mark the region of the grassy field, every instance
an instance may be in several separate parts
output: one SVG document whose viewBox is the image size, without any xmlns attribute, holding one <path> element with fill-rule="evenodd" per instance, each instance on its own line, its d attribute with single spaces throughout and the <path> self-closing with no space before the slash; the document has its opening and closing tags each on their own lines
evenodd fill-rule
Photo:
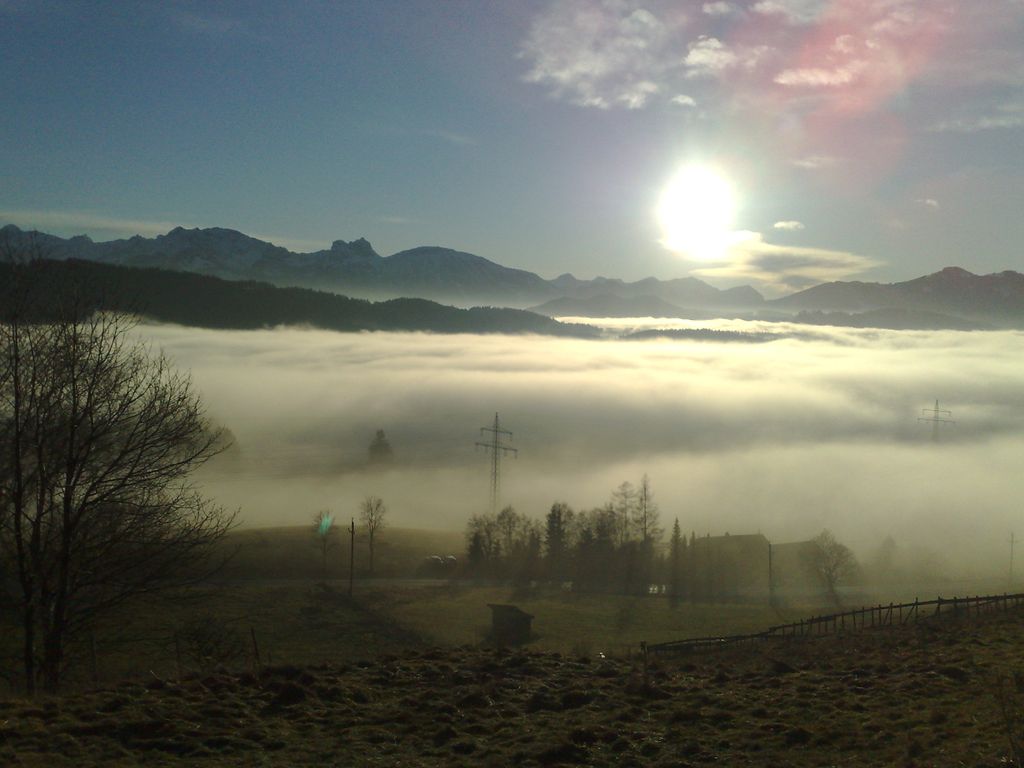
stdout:
<svg viewBox="0 0 1024 768">
<path fill-rule="evenodd" d="M 150 602 L 110 617 L 98 625 L 92 635 L 81 639 L 71 647 L 65 686 L 76 690 L 125 678 L 177 677 L 181 674 L 203 673 L 219 666 L 234 670 L 251 669 L 257 649 L 262 663 L 313 664 L 350 661 L 421 646 L 419 638 L 396 625 L 393 621 L 325 585 L 299 581 L 228 583 L 189 593 L 179 600 Z M 3 642 L 5 667 L 16 672 L 19 665 L 14 633 L 6 633 Z"/>
<path fill-rule="evenodd" d="M 1024 738 L 1023 612 L 998 613 L 969 620 L 942 617 L 890 630 L 653 660 L 647 669 L 636 651 L 639 642 L 752 631 L 817 610 L 810 605 L 780 614 L 764 605 L 684 604 L 674 608 L 662 597 L 586 596 L 405 579 L 428 554 L 447 553 L 459 536 L 394 530 L 379 563 L 390 579 L 357 579 L 351 600 L 344 579 L 322 577 L 308 530 L 238 531 L 232 543 L 239 550 L 224 579 L 177 602 L 148 602 L 107 620 L 75 647 L 66 696 L 26 701 L 0 695 L 0 764 L 18 766 L 167 765 L 250 766 L 336 765 L 537 766 L 843 765 L 1004 766 L 1013 762 L 1008 732 Z M 533 614 L 534 641 L 510 652 L 481 645 L 491 617 L 486 604 L 508 601 Z M 16 669 L 10 632 L 4 634 L 6 669 Z"/>
<path fill-rule="evenodd" d="M 57 699 L 0 701 L 0 764 L 15 766 L 200 765 L 212 766 L 549 766 L 553 765 L 638 766 L 759 765 L 770 766 L 1003 766 L 1015 764 L 1008 733 L 1020 738 L 1023 615 L 1018 610 L 967 621 L 946 616 L 880 633 L 867 631 L 847 637 L 793 641 L 767 648 L 739 649 L 660 661 L 646 670 L 635 660 L 564 655 L 550 652 L 467 649 L 411 649 L 362 662 L 311 666 L 278 665 L 250 674 L 211 673 L 178 681 L 154 677 Z M 1010 718 L 1003 715 L 998 694 L 1001 685 Z"/>
<path fill-rule="evenodd" d="M 182 674 L 206 672 L 220 666 L 235 670 L 252 668 L 258 651 L 261 662 L 305 665 L 374 659 L 379 655 L 434 646 L 481 646 L 491 623 L 488 603 L 513 602 L 533 615 L 534 638 L 529 648 L 580 655 L 628 656 L 636 653 L 641 640 L 655 642 L 691 636 L 755 631 L 779 621 L 779 614 L 761 605 L 684 604 L 672 609 L 665 599 L 604 596 L 541 595 L 525 598 L 508 588 L 460 586 L 434 582 L 356 582 L 354 599 L 347 598 L 347 581 L 267 580 L 249 579 L 194 591 L 181 601 L 150 603 L 110 618 L 73 647 L 67 685 L 78 689 L 123 678 L 176 677 Z M 16 669 L 17 649 L 8 636 L 6 664 Z"/>
<path fill-rule="evenodd" d="M 509 588 L 456 586 L 369 589 L 364 598 L 400 624 L 432 643 L 443 645 L 470 645 L 482 643 L 488 631 L 491 619 L 488 603 L 512 603 L 533 616 L 534 639 L 529 646 L 542 650 L 624 655 L 636 651 L 641 641 L 658 642 L 686 637 L 758 631 L 782 620 L 778 612 L 763 604 L 681 604 L 673 609 L 664 597 L 640 598 L 616 595 L 582 596 L 553 592 L 525 595 Z"/>
<path fill-rule="evenodd" d="M 216 583 L 178 596 L 178 601 L 154 600 L 135 604 L 102 622 L 70 648 L 67 687 L 80 689 L 128 677 L 169 677 L 208 671 L 219 665 L 232 670 L 252 668 L 258 653 L 263 663 L 315 664 L 349 662 L 427 646 L 479 646 L 489 631 L 489 603 L 513 603 L 534 616 L 531 648 L 566 653 L 625 657 L 636 651 L 641 641 L 656 642 L 702 635 L 752 632 L 814 612 L 813 605 L 780 613 L 763 604 L 682 604 L 674 608 L 660 597 L 579 596 L 554 590 L 519 593 L 512 589 L 414 579 L 426 557 L 435 554 L 459 554 L 463 539 L 459 533 L 386 528 L 377 544 L 376 579 L 367 579 L 367 543 L 357 539 L 354 599 L 347 599 L 348 550 L 339 543 L 329 552 L 327 573 L 310 527 L 239 530 L 224 545 L 233 558 Z M 11 692 L 19 687 L 17 631 L 10 625 L 0 636 L 0 654 Z"/>
<path fill-rule="evenodd" d="M 254 633 L 263 658 L 302 664 L 365 658 L 417 644 L 420 640 L 362 602 L 344 600 L 348 584 L 339 577 L 348 573 L 348 547 L 341 548 L 341 531 L 329 554 L 326 574 L 311 526 L 306 527 L 239 530 L 230 534 L 222 547 L 232 558 L 215 583 L 174 596 L 174 600 L 148 598 L 102 620 L 90 636 L 82 637 L 69 650 L 68 684 L 78 688 L 127 676 L 176 675 L 179 668 L 187 672 L 212 665 L 199 646 L 214 641 L 222 647 L 214 654 L 234 669 L 252 662 Z M 411 576 L 428 555 L 458 551 L 463 539 L 458 533 L 385 528 L 377 545 L 376 570 L 382 576 Z M 17 627 L 12 616 L 0 613 L 0 657 L 0 686 L 17 687 L 20 652 Z M 368 566 L 367 541 L 356 536 L 356 573 L 362 585 Z M 213 637 L 201 637 L 203 626 L 211 628 Z M 317 586 L 326 581 L 327 590 Z"/>
<path fill-rule="evenodd" d="M 350 542 L 346 521 L 338 521 L 329 534 L 330 547 L 326 560 L 322 557 L 311 521 L 310 526 L 245 529 L 232 532 L 224 543 L 224 552 L 232 557 L 224 573 L 229 579 L 292 579 L 296 578 L 327 579 L 348 578 Z M 459 532 L 401 528 L 386 528 L 377 535 L 374 557 L 374 576 L 384 578 L 414 577 L 425 559 L 433 555 L 454 555 L 461 559 L 465 546 L 463 534 Z M 355 549 L 355 574 L 361 578 L 369 576 L 369 550 L 367 537 L 357 526 Z"/>
</svg>

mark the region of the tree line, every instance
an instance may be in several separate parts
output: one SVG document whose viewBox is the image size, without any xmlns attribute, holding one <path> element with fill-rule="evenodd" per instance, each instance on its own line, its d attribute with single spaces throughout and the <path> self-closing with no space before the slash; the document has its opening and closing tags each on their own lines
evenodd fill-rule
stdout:
<svg viewBox="0 0 1024 768">
<path fill-rule="evenodd" d="M 43 288 L 37 295 L 33 315 L 40 319 L 52 319 L 58 313 L 68 286 L 91 291 L 88 304 L 101 310 L 136 313 L 157 321 L 197 327 L 232 329 L 256 329 L 285 325 L 309 325 L 328 330 L 347 331 L 370 330 L 401 331 L 427 331 L 445 333 L 531 333 L 593 338 L 598 333 L 588 326 L 564 324 L 547 317 L 523 310 L 490 307 L 458 308 L 423 299 L 403 298 L 374 302 L 306 288 L 282 288 L 256 281 L 231 281 L 205 275 L 154 268 L 138 268 L 76 260 L 58 261 L 36 258 L 22 265 L 0 260 L 0 305 L 8 302 L 15 272 L 28 273 Z"/>
<path fill-rule="evenodd" d="M 625 481 L 612 491 L 608 502 L 597 508 L 576 511 L 564 502 L 554 502 L 542 520 L 531 518 L 508 506 L 498 512 L 473 515 L 466 525 L 466 559 L 463 574 L 472 579 L 511 582 L 519 586 L 546 583 L 581 593 L 645 595 L 655 591 L 674 602 L 734 599 L 742 594 L 772 593 L 774 584 L 768 540 L 762 536 L 698 537 L 694 531 L 686 535 L 675 518 L 667 544 L 649 479 L 646 474 L 637 485 Z M 838 587 L 857 573 L 857 564 L 852 552 L 826 530 L 811 540 L 797 544 L 799 556 L 789 565 L 833 602 L 840 602 Z"/>
<path fill-rule="evenodd" d="M 663 557 L 657 548 L 664 535 L 649 479 L 645 474 L 637 486 L 625 481 L 613 491 L 607 503 L 595 509 L 577 511 L 561 501 L 554 503 L 542 522 L 521 514 L 509 506 L 494 514 L 479 514 L 471 517 L 466 528 L 466 574 L 474 578 L 500 579 L 523 583 L 542 581 L 557 583 L 571 582 L 576 592 L 620 592 L 628 594 L 643 594 L 663 570 Z"/>
</svg>

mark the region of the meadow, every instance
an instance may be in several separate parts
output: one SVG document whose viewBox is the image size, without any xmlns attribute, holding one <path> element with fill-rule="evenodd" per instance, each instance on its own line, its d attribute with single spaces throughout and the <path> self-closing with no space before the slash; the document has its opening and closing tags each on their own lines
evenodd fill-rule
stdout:
<svg viewBox="0 0 1024 768">
<path fill-rule="evenodd" d="M 77 646 L 67 692 L 59 697 L 0 697 L 0 763 L 19 766 L 158 765 L 594 765 L 953 765 L 996 766 L 1009 764 L 1024 687 L 1018 640 L 1024 624 L 1020 611 L 961 618 L 941 617 L 894 629 L 644 660 L 637 644 L 700 635 L 753 631 L 820 610 L 821 606 L 793 606 L 783 613 L 760 604 L 670 604 L 664 597 L 578 596 L 556 590 L 527 590 L 417 577 L 422 560 L 460 544 L 460 534 L 392 528 L 380 542 L 377 579 L 358 566 L 350 597 L 342 547 L 330 551 L 326 573 L 310 528 L 238 530 L 225 545 L 236 554 L 218 581 L 161 602 L 144 603 L 106 621 Z M 485 641 L 490 602 L 513 602 L 534 616 L 534 639 L 522 649 L 497 649 Z M 357 560 L 366 543 L 357 541 Z"/>
<path fill-rule="evenodd" d="M 758 765 L 797 766 L 1003 766 L 1011 764 L 1020 735 L 1021 685 L 1019 642 L 1024 616 L 1013 612 L 990 614 L 968 622 L 947 617 L 880 633 L 867 631 L 841 638 L 794 641 L 767 648 L 741 649 L 658 660 L 646 668 L 636 659 L 546 651 L 472 648 L 406 648 L 359 661 L 304 665 L 279 663 L 248 672 L 213 671 L 179 680 L 152 675 L 57 699 L 0 701 L 0 761 L 17 766 L 170 765 L 239 766 L 243 765 L 634 766 Z"/>
<path fill-rule="evenodd" d="M 455 532 L 387 528 L 377 544 L 375 578 L 369 578 L 367 542 L 357 533 L 353 593 L 349 598 L 347 531 L 340 530 L 324 561 L 311 526 L 240 530 L 231 534 L 222 546 L 230 558 L 216 580 L 162 597 L 138 602 L 103 620 L 71 648 L 68 688 L 83 689 L 125 678 L 176 678 L 217 669 L 251 669 L 257 664 L 283 663 L 301 665 L 369 660 L 384 654 L 430 647 L 479 647 L 486 644 L 491 618 L 488 603 L 513 603 L 534 616 L 532 648 L 567 654 L 628 657 L 636 653 L 641 641 L 657 642 L 699 635 L 750 632 L 820 610 L 822 606 L 798 606 L 781 613 L 765 604 L 684 603 L 674 607 L 662 596 L 576 595 L 553 586 L 528 590 L 437 577 L 429 569 L 431 555 L 455 553 L 461 559 L 462 535 Z M 5 670 L 17 670 L 16 632 L 8 631 L 2 643 Z M 18 684 L 13 672 L 8 683 Z"/>
</svg>

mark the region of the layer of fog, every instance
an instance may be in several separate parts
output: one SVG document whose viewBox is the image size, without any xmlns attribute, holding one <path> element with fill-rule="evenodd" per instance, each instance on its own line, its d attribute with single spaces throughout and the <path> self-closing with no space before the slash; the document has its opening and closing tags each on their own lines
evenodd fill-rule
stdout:
<svg viewBox="0 0 1024 768">
<path fill-rule="evenodd" d="M 806 539 L 826 527 L 866 555 L 889 534 L 903 547 L 924 547 L 953 563 L 987 562 L 994 572 L 1007 566 L 1010 531 L 1024 532 L 1019 501 L 1024 495 L 1024 333 L 900 332 L 752 324 L 733 321 L 715 327 L 801 334 L 765 343 L 682 341 L 585 341 L 530 337 L 372 333 L 342 334 L 297 328 L 233 333 L 151 325 L 141 329 L 180 366 L 189 369 L 213 419 L 232 430 L 238 449 L 216 460 L 201 476 L 206 492 L 226 505 L 240 508 L 245 525 L 305 525 L 319 508 L 347 519 L 368 493 L 385 498 L 393 525 L 461 529 L 469 515 L 489 507 L 489 457 L 473 446 L 498 411 L 520 457 L 503 462 L 501 500 L 540 518 L 555 499 L 581 509 L 601 505 L 619 483 L 649 475 L 665 523 L 678 516 L 683 529 L 714 533 L 762 532 L 774 541 Z M 384 429 L 397 457 L 388 469 L 369 467 L 366 451 L 376 429 Z M 957 423 L 941 425 L 941 442 L 931 442 L 932 425 L 917 419 L 938 398 Z M 644 327 L 644 321 L 616 321 L 622 327 Z"/>
</svg>

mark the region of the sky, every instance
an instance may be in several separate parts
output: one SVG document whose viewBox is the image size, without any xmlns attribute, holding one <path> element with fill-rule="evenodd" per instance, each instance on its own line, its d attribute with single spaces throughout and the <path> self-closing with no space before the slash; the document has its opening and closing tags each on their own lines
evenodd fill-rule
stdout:
<svg viewBox="0 0 1024 768">
<path fill-rule="evenodd" d="M 66 236 L 85 233 L 97 239 L 160 234 L 175 226 L 232 228 L 302 252 L 365 236 L 383 256 L 422 244 L 452 247 L 551 278 L 565 272 L 625 278 L 698 276 L 720 287 L 746 283 L 776 295 L 829 279 L 902 281 L 952 265 L 986 274 L 1024 266 L 1024 0 L 475 0 L 402 0 L 281 2 L 0 0 L 0 205 L 0 221 Z M 705 179 L 666 199 L 665 191 L 678 178 Z"/>
</svg>

